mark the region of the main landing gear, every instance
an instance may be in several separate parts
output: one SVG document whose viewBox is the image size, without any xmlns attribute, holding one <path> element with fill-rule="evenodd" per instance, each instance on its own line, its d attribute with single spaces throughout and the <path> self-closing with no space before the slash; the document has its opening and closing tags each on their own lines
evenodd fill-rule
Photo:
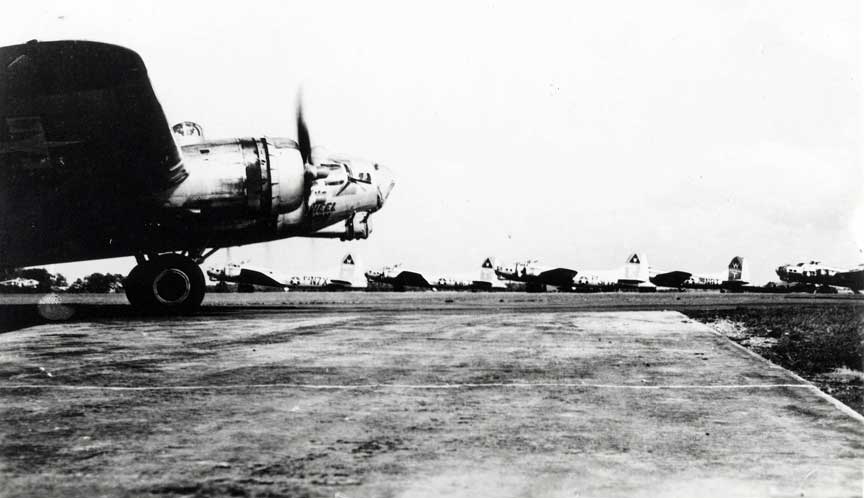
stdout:
<svg viewBox="0 0 864 498">
<path fill-rule="evenodd" d="M 184 314 L 193 312 L 201 305 L 205 292 L 205 278 L 199 264 L 207 256 L 190 257 L 182 254 L 168 253 L 146 257 L 142 255 L 136 256 L 138 263 L 127 276 L 124 286 L 127 297 L 133 307 L 148 313 L 167 314 Z"/>
</svg>

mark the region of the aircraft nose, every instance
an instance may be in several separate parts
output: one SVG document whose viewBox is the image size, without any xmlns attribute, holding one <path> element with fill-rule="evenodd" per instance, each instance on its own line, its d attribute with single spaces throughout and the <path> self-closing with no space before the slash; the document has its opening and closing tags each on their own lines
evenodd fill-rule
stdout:
<svg viewBox="0 0 864 498">
<path fill-rule="evenodd" d="M 395 177 L 391 169 L 385 166 L 376 163 L 375 168 L 376 170 L 377 186 L 379 193 L 379 204 L 383 205 L 395 185 Z"/>
</svg>

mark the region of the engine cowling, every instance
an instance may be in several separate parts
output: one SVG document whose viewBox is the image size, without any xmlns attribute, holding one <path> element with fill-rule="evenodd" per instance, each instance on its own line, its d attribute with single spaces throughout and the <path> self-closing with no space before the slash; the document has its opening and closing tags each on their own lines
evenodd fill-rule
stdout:
<svg viewBox="0 0 864 498">
<path fill-rule="evenodd" d="M 203 212 L 218 211 L 223 218 L 263 219 L 294 211 L 304 203 L 306 196 L 306 178 L 307 172 L 295 143 L 287 139 L 236 139 L 188 145 L 182 148 L 184 165 L 190 176 L 173 191 L 167 201 L 168 206 Z"/>
<path fill-rule="evenodd" d="M 303 162 L 299 152 L 293 142 L 289 144 L 276 142 L 264 141 L 265 151 L 269 160 L 272 212 L 277 215 L 295 210 L 302 205 L 306 196 L 306 177 L 309 173 Z"/>
</svg>

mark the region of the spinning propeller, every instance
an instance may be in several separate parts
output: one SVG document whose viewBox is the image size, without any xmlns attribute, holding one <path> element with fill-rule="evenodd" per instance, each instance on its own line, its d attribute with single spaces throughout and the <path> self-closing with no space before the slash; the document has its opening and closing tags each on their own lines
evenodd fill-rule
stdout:
<svg viewBox="0 0 864 498">
<path fill-rule="evenodd" d="M 298 141 L 298 147 L 304 164 L 311 165 L 311 157 L 312 147 L 309 132 L 303 116 L 302 103 L 302 99 L 299 95 L 296 114 L 296 122 Z"/>
<path fill-rule="evenodd" d="M 308 205 L 312 192 L 312 186 L 316 180 L 326 178 L 329 174 L 329 170 L 318 166 L 314 164 L 312 154 L 312 148 L 310 136 L 303 114 L 302 103 L 302 95 L 298 95 L 296 115 L 297 143 L 301 158 L 304 164 L 305 174 L 305 192 L 306 204 Z"/>
<path fill-rule="evenodd" d="M 305 166 L 306 172 L 306 180 L 307 200 L 311 193 L 312 183 L 316 180 L 326 178 L 330 172 L 329 168 L 320 166 L 320 158 L 317 165 L 316 160 L 313 154 L 313 148 L 308 128 L 304 118 L 302 106 L 302 94 L 298 94 L 296 116 L 297 139 L 298 149 Z M 334 195 L 339 195 L 350 185 L 359 183 L 364 184 L 371 184 L 370 179 L 355 175 L 351 169 L 348 161 L 337 161 L 344 166 L 347 174 L 347 180 L 343 187 Z"/>
</svg>

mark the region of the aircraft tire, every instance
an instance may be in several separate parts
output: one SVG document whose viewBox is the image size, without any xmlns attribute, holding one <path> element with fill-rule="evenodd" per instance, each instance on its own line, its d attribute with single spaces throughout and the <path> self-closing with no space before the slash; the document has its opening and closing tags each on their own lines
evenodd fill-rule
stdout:
<svg viewBox="0 0 864 498">
<path fill-rule="evenodd" d="M 198 309 L 205 295 L 205 278 L 199 266 L 189 258 L 176 254 L 164 254 L 134 268 L 127 278 L 126 293 L 131 304 L 143 312 L 157 314 L 188 314 Z"/>
<path fill-rule="evenodd" d="M 133 307 L 140 309 L 144 309 L 144 300 L 145 284 L 144 279 L 149 270 L 148 266 L 150 262 L 145 262 L 134 267 L 127 276 L 124 282 L 124 289 L 128 300 Z"/>
</svg>

